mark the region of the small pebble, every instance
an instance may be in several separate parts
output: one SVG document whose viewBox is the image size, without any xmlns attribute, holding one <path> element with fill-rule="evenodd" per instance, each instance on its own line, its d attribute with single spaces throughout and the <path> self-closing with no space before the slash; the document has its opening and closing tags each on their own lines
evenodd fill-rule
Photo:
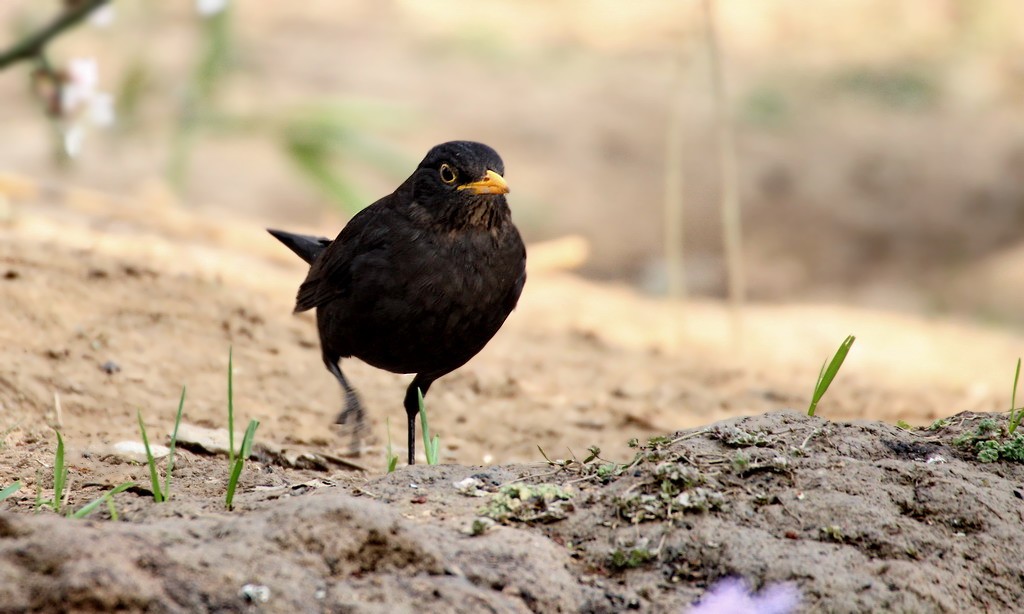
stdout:
<svg viewBox="0 0 1024 614">
<path fill-rule="evenodd" d="M 468 477 L 460 481 L 454 483 L 455 489 L 461 494 L 468 496 L 482 496 L 486 493 L 480 488 L 484 485 L 480 480 L 474 477 Z"/>
<path fill-rule="evenodd" d="M 117 373 L 121 371 L 121 367 L 114 361 L 109 360 L 100 365 L 100 369 L 107 374 L 110 375 Z"/>
<path fill-rule="evenodd" d="M 256 603 L 266 603 L 270 600 L 271 593 L 270 589 L 266 585 L 246 584 L 241 589 L 241 595 L 251 602 Z"/>
<path fill-rule="evenodd" d="M 139 441 L 118 441 L 110 447 L 110 452 L 117 456 L 131 461 L 142 462 L 146 462 L 147 458 L 145 445 Z M 168 456 L 170 451 L 168 447 L 154 443 L 150 445 L 150 452 L 156 460 Z"/>
</svg>

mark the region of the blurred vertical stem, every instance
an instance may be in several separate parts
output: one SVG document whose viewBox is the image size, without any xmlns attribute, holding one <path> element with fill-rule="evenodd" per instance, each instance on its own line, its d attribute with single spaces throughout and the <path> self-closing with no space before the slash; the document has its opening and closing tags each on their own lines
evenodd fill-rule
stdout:
<svg viewBox="0 0 1024 614">
<path fill-rule="evenodd" d="M 665 155 L 664 232 L 667 293 L 668 297 L 673 300 L 684 298 L 686 294 L 684 258 L 684 181 L 682 168 L 684 143 L 682 122 L 684 98 L 683 83 L 683 49 L 681 43 L 672 63 L 672 75 L 670 85 L 667 134 Z"/>
<path fill-rule="evenodd" d="M 168 166 L 168 178 L 173 187 L 180 192 L 184 189 L 187 178 L 189 161 L 201 122 L 208 111 L 220 80 L 228 71 L 231 49 L 231 3 L 225 9 L 214 14 L 200 17 L 204 47 L 198 63 L 184 93 L 177 131 L 174 136 Z"/>
<path fill-rule="evenodd" d="M 67 170 L 71 167 L 72 158 L 65 145 L 64 134 L 62 127 L 62 112 L 60 108 L 60 75 L 50 62 L 44 48 L 39 50 L 38 54 L 35 58 L 36 67 L 33 78 L 37 83 L 46 83 L 47 90 L 41 97 L 38 88 L 36 94 L 47 108 L 47 117 L 53 145 L 53 160 L 57 168 L 63 171 Z"/>
<path fill-rule="evenodd" d="M 730 111 L 716 22 L 716 0 L 704 0 L 705 28 L 709 55 L 713 93 L 716 111 L 721 187 L 721 208 L 728 281 L 728 296 L 732 314 L 734 334 L 741 339 L 739 310 L 745 299 L 746 286 L 743 259 L 741 217 L 738 189 L 738 169 L 733 118 Z"/>
</svg>

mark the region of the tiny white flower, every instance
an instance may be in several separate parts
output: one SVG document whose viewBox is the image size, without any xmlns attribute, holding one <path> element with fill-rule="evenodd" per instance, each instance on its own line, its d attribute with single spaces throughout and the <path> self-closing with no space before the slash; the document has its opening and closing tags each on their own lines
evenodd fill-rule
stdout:
<svg viewBox="0 0 1024 614">
<path fill-rule="evenodd" d="M 95 126 L 106 127 L 111 126 L 115 120 L 114 101 L 113 96 L 108 93 L 100 92 L 95 94 L 93 99 L 89 107 L 89 115 L 92 122 Z"/>
<path fill-rule="evenodd" d="M 62 134 L 62 138 L 64 150 L 68 157 L 75 158 L 81 153 L 85 135 L 85 130 L 81 123 L 76 122 L 64 128 Z"/>
<path fill-rule="evenodd" d="M 99 69 L 97 61 L 93 58 L 73 58 L 68 64 L 65 77 L 60 85 L 59 104 L 59 113 L 64 151 L 70 157 L 76 157 L 81 153 L 86 131 L 87 124 L 103 127 L 113 124 L 115 119 L 113 96 L 98 90 L 99 78 Z"/>
<path fill-rule="evenodd" d="M 98 9 L 92 12 L 89 16 L 89 22 L 94 26 L 100 28 L 110 27 L 115 20 L 116 14 L 113 2 L 102 6 Z"/>
<path fill-rule="evenodd" d="M 89 102 L 95 93 L 98 80 L 98 64 L 94 58 L 75 58 L 69 61 L 67 72 L 67 81 L 61 86 L 60 103 L 62 114 L 71 115 L 76 113 Z"/>
<path fill-rule="evenodd" d="M 197 11 L 204 17 L 211 17 L 222 12 L 227 8 L 228 0 L 196 0 L 195 6 Z"/>
</svg>

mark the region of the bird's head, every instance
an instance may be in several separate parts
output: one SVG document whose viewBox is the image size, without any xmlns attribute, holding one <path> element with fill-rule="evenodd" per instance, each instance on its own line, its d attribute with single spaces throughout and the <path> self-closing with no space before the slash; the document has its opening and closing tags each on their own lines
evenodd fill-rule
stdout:
<svg viewBox="0 0 1024 614">
<path fill-rule="evenodd" d="M 509 193 L 509 188 L 503 177 L 504 167 L 502 160 L 494 149 L 481 143 L 469 141 L 452 141 L 435 146 L 427 154 L 413 175 L 413 201 L 435 214 L 463 216 L 468 214 L 474 209 L 491 204 L 505 204 L 504 194 Z"/>
</svg>

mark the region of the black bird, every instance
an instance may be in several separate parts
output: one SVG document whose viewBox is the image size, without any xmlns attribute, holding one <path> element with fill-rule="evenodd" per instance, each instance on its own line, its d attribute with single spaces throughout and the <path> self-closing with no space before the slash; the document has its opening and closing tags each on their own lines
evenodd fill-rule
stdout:
<svg viewBox="0 0 1024 614">
<path fill-rule="evenodd" d="M 416 373 L 405 394 L 404 405 L 408 420 L 408 464 L 415 464 L 415 419 L 419 410 L 417 388 L 424 396 L 435 380 L 467 363 L 493 337 L 516 305 L 525 283 L 526 249 L 512 219 L 505 195 L 509 190 L 503 177 L 504 164 L 491 147 L 471 141 L 452 141 L 432 148 L 410 177 L 393 192 L 354 215 L 335 240 L 267 230 L 312 266 L 298 291 L 295 313 L 315 308 L 324 364 L 344 389 L 345 404 L 336 421 L 342 425 L 355 418 L 354 441 L 358 441 L 365 417 L 360 399 L 341 371 L 340 358 L 356 357 L 373 366 L 394 373 Z"/>
</svg>

